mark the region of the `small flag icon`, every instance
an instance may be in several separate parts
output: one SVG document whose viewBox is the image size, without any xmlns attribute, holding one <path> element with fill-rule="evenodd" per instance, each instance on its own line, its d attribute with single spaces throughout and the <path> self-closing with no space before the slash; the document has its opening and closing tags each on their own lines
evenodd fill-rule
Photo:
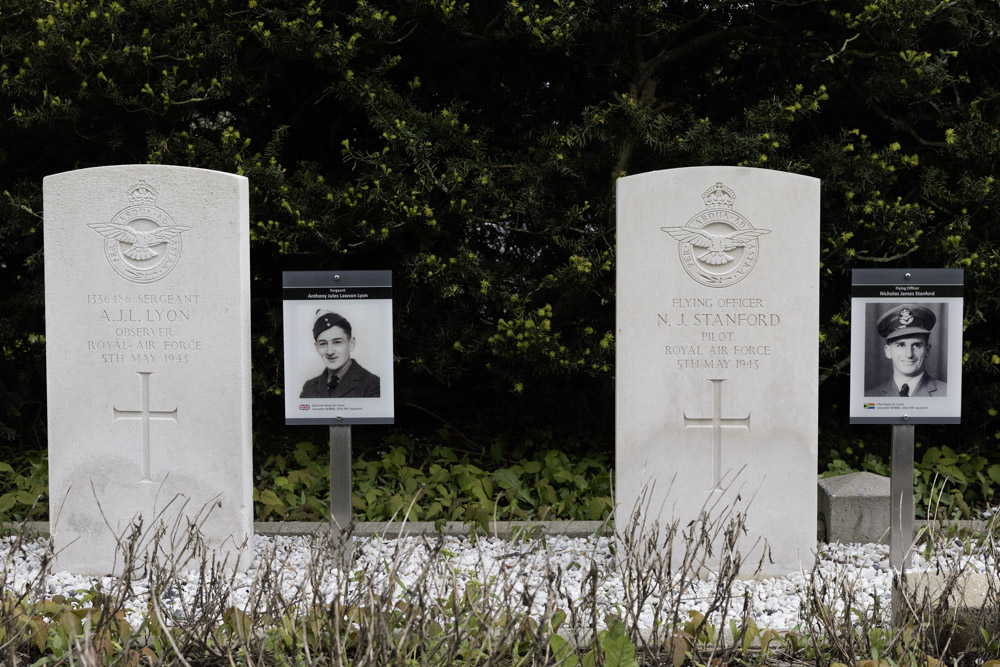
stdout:
<svg viewBox="0 0 1000 667">
<path fill-rule="evenodd" d="M 875 403 L 864 403 L 863 405 L 864 409 L 868 410 L 869 409 L 875 409 Z"/>
<path fill-rule="evenodd" d="M 308 404 L 301 404 L 300 403 L 299 408 L 300 411 L 309 410 L 311 406 Z"/>
</svg>

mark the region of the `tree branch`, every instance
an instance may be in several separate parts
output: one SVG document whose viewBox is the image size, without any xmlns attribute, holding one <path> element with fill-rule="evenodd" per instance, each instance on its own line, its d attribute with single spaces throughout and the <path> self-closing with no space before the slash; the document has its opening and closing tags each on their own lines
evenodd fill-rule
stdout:
<svg viewBox="0 0 1000 667">
<path fill-rule="evenodd" d="M 917 250 L 920 247 L 918 243 L 905 252 L 889 257 L 876 257 L 866 256 L 858 254 L 856 258 L 860 260 L 877 263 L 887 263 L 895 261 L 911 254 Z"/>
<path fill-rule="evenodd" d="M 835 375 L 838 375 L 850 362 L 850 356 L 843 359 L 824 371 L 818 378 L 818 384 L 822 385 L 824 381 Z"/>
<path fill-rule="evenodd" d="M 898 119 L 894 119 L 877 104 L 872 97 L 864 93 L 850 77 L 847 77 L 847 81 L 852 88 L 861 98 L 865 100 L 866 105 L 881 118 L 891 125 L 900 127 L 922 146 L 938 148 L 944 148 L 949 145 L 944 141 L 931 141 L 923 139 L 910 125 Z"/>
</svg>

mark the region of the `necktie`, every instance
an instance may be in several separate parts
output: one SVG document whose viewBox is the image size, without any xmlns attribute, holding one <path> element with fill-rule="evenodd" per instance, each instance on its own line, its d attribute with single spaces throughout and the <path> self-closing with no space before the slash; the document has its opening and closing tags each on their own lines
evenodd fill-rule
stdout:
<svg viewBox="0 0 1000 667">
<path fill-rule="evenodd" d="M 339 383 L 340 379 L 338 376 L 334 375 L 332 379 L 328 380 L 327 386 L 328 392 L 333 392 L 337 387 Z"/>
<path fill-rule="evenodd" d="M 909 396 L 909 387 L 907 383 L 904 383 L 901 387 L 899 393 L 900 396 L 905 397 Z"/>
</svg>

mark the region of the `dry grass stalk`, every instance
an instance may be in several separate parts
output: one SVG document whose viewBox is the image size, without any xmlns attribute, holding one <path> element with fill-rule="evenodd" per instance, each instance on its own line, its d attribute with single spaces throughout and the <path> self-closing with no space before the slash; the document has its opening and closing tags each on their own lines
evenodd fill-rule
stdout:
<svg viewBox="0 0 1000 667">
<path fill-rule="evenodd" d="M 926 664 L 928 658 L 986 657 L 1000 635 L 996 575 L 991 576 L 985 607 L 968 619 L 932 598 L 907 600 L 904 619 L 896 626 L 886 622 L 885 602 L 872 607 L 846 579 L 828 581 L 815 571 L 803 607 L 805 622 L 798 633 L 773 633 L 758 629 L 750 617 L 749 592 L 740 600 L 731 596 L 734 581 L 751 575 L 738 548 L 747 517 L 731 511 L 704 515 L 687 525 L 654 525 L 641 529 L 636 515 L 620 536 L 614 564 L 593 559 L 584 566 L 584 584 L 578 594 L 570 592 L 570 579 L 581 575 L 551 564 L 530 586 L 520 562 L 545 549 L 545 537 L 529 534 L 508 543 L 509 567 L 458 564 L 444 537 L 378 540 L 382 558 L 356 558 L 348 571 L 343 568 L 339 542 L 322 535 L 311 540 L 307 561 L 294 562 L 279 541 L 270 541 L 248 589 L 237 595 L 233 563 L 214 561 L 195 527 L 146 530 L 137 523 L 121 545 L 122 576 L 102 581 L 78 600 L 48 596 L 45 576 L 51 569 L 51 552 L 40 557 L 41 573 L 18 590 L 6 590 L 0 600 L 0 663 L 17 667 L 48 657 L 51 665 L 146 665 L 540 665 L 615 664 L 786 664 L 807 659 L 818 664 L 835 661 L 850 665 L 885 656 L 897 664 Z M 702 585 L 706 568 L 716 570 L 706 614 L 690 614 L 696 584 Z M 953 551 L 939 563 L 948 585 L 955 586 L 968 563 Z M 28 544 L 20 531 L 7 539 L 11 548 L 2 566 L 5 581 Z M 601 584 L 610 571 L 618 572 L 625 592 L 620 600 L 607 600 Z M 975 545 L 996 560 L 995 530 Z M 988 636 L 958 632 L 971 624 L 985 629 Z M 145 601 L 136 615 L 136 599 Z"/>
</svg>

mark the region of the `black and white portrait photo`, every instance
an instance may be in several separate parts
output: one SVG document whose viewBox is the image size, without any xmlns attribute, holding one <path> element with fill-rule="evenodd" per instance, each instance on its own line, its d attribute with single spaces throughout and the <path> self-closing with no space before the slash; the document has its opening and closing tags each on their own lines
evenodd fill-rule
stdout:
<svg viewBox="0 0 1000 667">
<path fill-rule="evenodd" d="M 314 347 L 323 368 L 319 375 L 305 381 L 299 398 L 376 398 L 380 396 L 380 378 L 366 369 L 352 355 L 357 343 L 351 323 L 341 314 L 322 308 L 316 311 L 311 331 Z"/>
<path fill-rule="evenodd" d="M 393 328 L 392 319 L 391 275 L 388 271 L 283 272 L 284 392 L 286 424 L 357 424 L 368 423 L 391 424 L 394 420 Z"/>
<path fill-rule="evenodd" d="M 893 303 L 866 303 L 866 340 L 864 397 L 943 398 L 948 396 L 947 375 L 947 303 Z"/>
<path fill-rule="evenodd" d="M 959 269 L 929 268 L 905 268 L 901 269 L 852 269 L 850 384 L 849 414 L 851 423 L 922 424 L 961 424 L 963 333 L 963 271 Z"/>
</svg>

